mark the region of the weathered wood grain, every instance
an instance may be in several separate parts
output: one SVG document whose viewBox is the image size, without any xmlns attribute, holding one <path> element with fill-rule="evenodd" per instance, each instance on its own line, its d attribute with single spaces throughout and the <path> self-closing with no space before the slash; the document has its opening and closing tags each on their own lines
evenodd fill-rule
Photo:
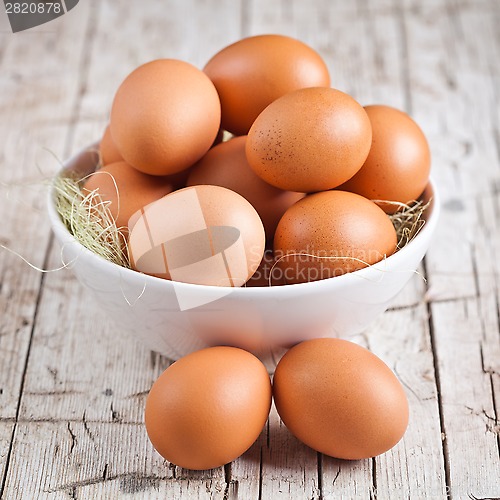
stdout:
<svg viewBox="0 0 500 500">
<path fill-rule="evenodd" d="M 20 254 L 35 266 L 43 267 L 50 233 L 48 221 L 45 214 L 46 178 L 58 168 L 58 162 L 50 152 L 59 157 L 63 157 L 68 124 L 77 96 L 79 77 L 78 69 L 89 10 L 83 7 L 79 18 L 73 17 L 55 22 L 50 33 L 37 31 L 27 36 L 0 33 L 0 102 L 2 149 L 0 153 L 0 210 L 3 220 L 0 230 L 0 244 Z M 15 418 L 18 404 L 42 275 L 29 267 L 19 257 L 0 247 L 0 418 Z M 60 38 L 67 40 L 64 44 L 57 43 Z"/>
<path fill-rule="evenodd" d="M 253 445 L 243 456 L 236 460 L 226 467 L 227 495 L 228 500 L 245 499 L 243 498 L 254 499 L 258 499 L 261 491 L 262 480 L 261 471 L 262 455 L 264 447 L 267 446 L 267 423 L 266 427 Z"/>
<path fill-rule="evenodd" d="M 494 373 L 483 368 L 482 352 L 486 347 L 482 341 L 483 333 L 477 300 L 471 299 L 458 301 L 438 303 L 432 305 L 433 322 L 435 330 L 440 378 L 441 400 L 448 457 L 451 493 L 459 497 L 465 493 L 480 497 L 498 497 L 500 493 L 500 463 L 498 451 L 498 441 L 499 429 L 495 405 L 492 395 L 492 377 Z"/>
<path fill-rule="evenodd" d="M 12 436 L 15 424 L 12 422 L 8 422 L 2 421 L 0 424 L 0 485 L 3 485 L 6 473 L 7 466 L 10 456 L 10 445 L 12 440 Z"/>
<path fill-rule="evenodd" d="M 29 422 L 18 424 L 12 455 L 11 473 L 7 480 L 4 494 L 5 498 L 14 499 L 34 498 L 41 499 L 78 498 L 122 498 L 128 496 L 140 498 L 178 498 L 185 495 L 189 498 L 222 498 L 225 490 L 224 476 L 205 473 L 193 473 L 188 479 L 172 468 L 154 452 L 147 438 L 144 426 L 132 424 L 112 424 L 85 422 Z M 39 472 L 26 475 L 26 471 Z"/>
<path fill-rule="evenodd" d="M 499 3 L 494 0 L 439 0 L 275 1 L 191 0 L 187 2 L 144 2 L 141 6 L 125 1 L 85 2 L 52 25 L 23 36 L 0 32 L 0 133 L 6 146 L 0 151 L 0 180 L 9 183 L 40 179 L 36 162 L 50 175 L 58 164 L 38 149 L 43 144 L 61 157 L 99 138 L 106 123 L 114 90 L 126 74 L 138 64 L 157 57 L 177 57 L 202 66 L 214 52 L 243 35 L 276 32 L 296 36 L 317 49 L 325 58 L 332 74 L 332 85 L 354 95 L 362 104 L 385 103 L 410 111 L 429 137 L 433 154 L 433 174 L 441 189 L 444 204 L 442 220 L 425 265 L 428 283 L 415 276 L 387 313 L 357 340 L 368 346 L 394 369 L 408 391 L 411 424 L 403 440 L 390 452 L 373 460 L 346 462 L 322 456 L 298 442 L 281 423 L 274 409 L 260 439 L 239 459 L 224 468 L 199 473 L 168 466 L 148 443 L 142 415 L 147 390 L 169 361 L 150 353 L 133 339 L 120 334 L 68 271 L 46 275 L 42 282 L 43 293 L 35 309 L 42 277 L 0 249 L 0 478 L 6 473 L 4 498 L 349 498 L 444 498 L 447 486 L 454 498 L 500 497 L 498 402 L 500 398 L 499 336 L 500 270 L 499 189 L 500 69 Z M 6 222 L 0 229 L 0 242 L 18 250 L 39 266 L 44 264 L 49 234 L 43 220 L 44 193 L 34 189 L 8 202 L 1 187 L 0 208 Z M 61 261 L 55 247 L 44 265 L 57 268 Z"/>
<path fill-rule="evenodd" d="M 445 466 L 442 448 L 438 401 L 426 305 L 422 304 L 416 307 L 386 313 L 378 321 L 374 328 L 366 333 L 366 342 L 371 351 L 383 359 L 396 374 L 405 388 L 410 407 L 410 417 L 408 429 L 400 443 L 390 451 L 374 459 L 375 469 L 375 481 L 374 488 L 379 498 L 444 498 L 446 493 Z"/>
<path fill-rule="evenodd" d="M 36 30 L 28 37 L 16 37 L 7 31 L 0 32 L 0 110 L 1 114 L 0 133 L 4 141 L 0 155 L 0 209 L 3 219 L 0 235 L 1 244 L 20 254 L 35 266 L 43 267 L 50 235 L 48 222 L 45 214 L 46 178 L 59 167 L 54 156 L 43 149 L 42 144 L 57 157 L 63 157 L 66 143 L 67 128 L 78 93 L 79 79 L 78 68 L 89 11 L 83 8 L 79 19 L 59 20 L 53 23 L 51 31 Z M 12 455 L 11 443 L 24 381 L 25 368 L 29 352 L 40 287 L 43 279 L 40 273 L 30 268 L 19 257 L 0 248 L 0 418 L 9 422 L 0 422 L 0 497 L 9 468 Z M 57 45 L 58 38 L 67 39 L 67 44 Z"/>
<path fill-rule="evenodd" d="M 288 430 L 281 421 L 273 404 L 269 418 L 267 433 L 267 445 L 262 448 L 262 471 L 261 498 L 285 499 L 292 498 L 299 498 L 316 499 L 320 497 L 318 470 L 318 454 L 297 440 Z"/>
<path fill-rule="evenodd" d="M 447 472 L 447 481 L 452 497 L 499 497 L 500 472 L 497 400 L 499 363 L 498 286 L 498 268 L 494 255 L 498 253 L 497 188 L 499 182 L 497 129 L 498 125 L 498 102 L 494 82 L 498 80 L 498 67 L 490 63 L 500 55 L 494 12 L 498 16 L 498 3 L 492 1 L 480 10 L 473 4 L 460 4 L 448 0 L 424 9 L 407 9 L 404 14 L 408 38 L 411 99 L 413 107 L 430 130 L 430 137 L 439 167 L 436 171 L 443 199 L 443 214 L 438 232 L 426 260 L 430 287 L 427 298 L 431 301 L 432 331 Z"/>
</svg>

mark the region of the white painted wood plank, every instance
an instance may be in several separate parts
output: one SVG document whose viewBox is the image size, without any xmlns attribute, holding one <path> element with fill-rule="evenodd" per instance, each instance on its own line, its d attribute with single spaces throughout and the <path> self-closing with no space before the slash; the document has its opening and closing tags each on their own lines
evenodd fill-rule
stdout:
<svg viewBox="0 0 500 500">
<path fill-rule="evenodd" d="M 34 498 L 41 499 L 84 498 L 182 498 L 223 498 L 225 486 L 222 468 L 216 471 L 196 473 L 186 476 L 170 467 L 150 446 L 144 426 L 132 424 L 112 424 L 84 422 L 30 422 L 18 424 L 13 449 L 11 470 L 6 483 L 5 498 L 14 499 Z"/>
<path fill-rule="evenodd" d="M 452 495 L 459 498 L 471 495 L 478 497 L 498 497 L 500 469 L 497 420 L 499 411 L 495 406 L 494 390 L 498 391 L 499 352 L 498 325 L 498 274 L 494 256 L 498 251 L 498 224 L 487 219 L 484 215 L 494 213 L 497 201 L 495 187 L 499 183 L 498 153 L 495 135 L 498 124 L 498 96 L 493 83 L 498 79 L 498 67 L 490 62 L 497 59 L 499 46 L 494 37 L 496 26 L 490 9 L 478 9 L 472 4 L 459 5 L 451 1 L 438 3 L 425 9 L 414 9 L 406 11 L 406 23 L 410 44 L 411 85 L 413 108 L 419 110 L 432 128 L 432 135 L 440 165 L 438 173 L 444 204 L 442 220 L 436 239 L 427 257 L 430 287 L 428 298 L 433 301 L 448 300 L 431 304 L 436 360 L 438 372 L 449 480 Z M 433 46 L 433 51 L 421 50 Z"/>
<path fill-rule="evenodd" d="M 445 474 L 437 393 L 426 304 L 415 307 L 387 313 L 380 318 L 375 327 L 366 334 L 367 343 L 371 351 L 383 359 L 395 373 L 403 385 L 408 398 L 410 409 L 409 426 L 402 440 L 391 450 L 375 459 L 375 471 L 376 491 L 379 498 L 444 498 L 446 491 Z"/>
<path fill-rule="evenodd" d="M 451 493 L 459 498 L 470 494 L 478 497 L 500 497 L 500 464 L 498 448 L 498 425 L 493 402 L 490 373 L 483 371 L 481 355 L 483 335 L 478 300 L 471 299 L 456 302 L 436 303 L 432 305 L 433 322 L 435 326 L 441 394 L 446 442 L 449 457 Z"/>
<path fill-rule="evenodd" d="M 6 466 L 8 461 L 10 445 L 12 440 L 12 435 L 14 427 L 14 422 L 1 421 L 0 424 L 0 485 L 3 484 L 4 479 L 6 470 Z"/>
<path fill-rule="evenodd" d="M 337 459 L 322 455 L 321 458 L 321 464 L 322 480 L 321 484 L 322 498 L 327 499 L 350 498 L 370 498 L 375 490 L 372 479 L 373 474 L 372 461 L 368 460 L 349 461 Z"/>
<path fill-rule="evenodd" d="M 261 498 L 278 499 L 300 498 L 315 499 L 319 498 L 320 494 L 318 476 L 318 454 L 295 438 L 282 423 L 273 404 L 269 419 L 267 445 L 262 450 L 262 475 Z"/>
<path fill-rule="evenodd" d="M 229 474 L 227 479 L 229 479 L 227 494 L 228 500 L 240 499 L 258 499 L 261 483 L 260 467 L 263 447 L 266 446 L 267 434 L 267 425 L 257 440 L 247 452 L 243 456 L 231 463 L 228 470 Z"/>
<path fill-rule="evenodd" d="M 140 432 L 145 394 L 153 379 L 167 364 L 128 339 L 117 341 L 117 333 L 101 312 L 89 317 L 94 305 L 69 274 L 49 275 L 34 339 L 21 412 L 22 419 L 67 418 L 82 447 L 78 459 L 53 464 L 51 451 L 68 439 L 67 423 L 19 423 L 8 482 L 9 494 L 21 487 L 39 497 L 66 498 L 72 491 L 71 481 L 92 481 L 75 486 L 79 498 L 119 498 L 124 495 L 140 498 L 223 498 L 225 490 L 234 497 L 255 498 L 261 449 L 263 454 L 262 498 L 287 497 L 287 491 L 299 498 L 319 496 L 316 454 L 296 441 L 273 414 L 270 429 L 250 451 L 227 470 L 230 483 L 225 485 L 223 469 L 200 474 L 176 469 L 167 469 Z M 445 300 L 474 295 L 479 291 L 475 324 L 480 321 L 484 371 L 479 386 L 477 351 L 471 358 L 446 352 L 448 342 L 456 346 L 454 335 L 439 337 L 450 328 L 447 318 L 435 325 L 441 375 L 446 374 L 447 383 L 458 385 L 456 359 L 463 363 L 472 379 L 466 389 L 477 413 L 485 404 L 490 416 L 494 401 L 485 397 L 488 387 L 498 388 L 498 325 L 495 319 L 498 301 L 498 228 L 475 232 L 474 225 L 485 227 L 476 204 L 485 214 L 498 212 L 498 200 L 489 190 L 498 177 L 489 166 L 487 178 L 476 180 L 484 162 L 497 167 L 492 131 L 493 118 L 487 118 L 483 125 L 475 123 L 494 100 L 491 92 L 485 92 L 473 114 L 474 124 L 456 131 L 455 122 L 461 123 L 476 103 L 468 90 L 485 84 L 493 61 L 493 51 L 479 52 L 473 40 L 467 40 L 453 52 L 450 42 L 456 43 L 450 16 L 473 10 L 489 2 L 459 5 L 455 10 L 429 0 L 405 11 L 410 35 L 409 69 L 417 84 L 412 90 L 412 108 L 432 139 L 438 179 L 447 184 L 445 215 L 451 229 L 440 233 L 443 246 L 427 263 L 433 278 L 428 300 Z M 127 71 L 145 58 L 163 56 L 180 48 L 188 59 L 200 66 L 217 49 L 237 38 L 238 30 L 284 31 L 326 51 L 335 68 L 338 85 L 362 99 L 405 104 L 395 21 L 397 11 L 389 0 L 382 2 L 262 2 L 258 0 L 240 12 L 238 3 L 202 2 L 199 20 L 192 4 L 175 3 L 171 10 L 159 5 L 137 9 L 124 2 L 102 3 L 104 15 L 96 29 L 89 74 L 72 149 L 96 139 L 106 120 L 113 90 Z M 431 443 L 440 451 L 432 375 L 425 371 L 430 359 L 423 307 L 391 312 L 367 333 L 373 349 L 390 363 L 406 355 L 411 361 L 397 372 L 418 396 L 410 394 L 413 421 L 417 420 L 399 447 L 375 462 L 377 491 L 396 497 L 410 487 L 412 498 L 419 498 L 419 490 L 431 494 L 435 486 L 442 488 L 442 468 L 438 457 L 426 462 Z M 480 415 L 458 417 L 444 405 L 448 448 L 453 450 L 451 476 L 456 496 L 478 493 L 456 478 L 466 463 L 458 453 L 472 442 L 493 452 L 492 441 L 473 428 L 461 434 L 456 424 L 467 418 L 468 426 L 493 424 L 491 435 L 497 424 Z M 323 495 L 345 493 L 345 498 L 366 497 L 371 487 L 371 461 L 352 464 L 322 457 Z M 415 279 L 395 307 L 418 304 L 423 290 Z M 496 468 L 488 464 L 480 474 L 473 465 L 468 482 L 489 481 Z M 419 336 L 400 346 L 397 328 L 409 334 L 417 321 Z M 83 413 L 93 433 L 102 437 L 93 445 L 81 429 Z M 457 211 L 468 242 L 477 236 L 477 244 L 453 248 L 464 239 L 455 222 Z M 109 480 L 95 482 L 108 460 L 116 465 Z M 103 18 L 125 27 L 110 34 Z M 67 485 L 63 490 L 42 493 L 45 485 Z M 384 62 L 376 61 L 377 52 L 369 41 L 376 40 Z M 483 22 L 490 13 L 481 8 L 475 19 Z M 443 46 L 452 51 L 449 61 L 443 55 Z M 126 451 L 116 450 L 117 443 L 126 443 Z M 460 273 L 449 275 L 461 261 Z M 472 454 L 474 464 L 480 459 L 479 451 Z M 240 24 L 220 23 L 220 17 Z M 11 157 L 20 150 L 10 146 Z M 89 420 L 108 420 L 107 425 Z M 53 252 L 51 266 L 58 260 Z M 462 95 L 467 101 L 457 106 Z M 67 297 L 78 297 L 79 304 Z"/>
<path fill-rule="evenodd" d="M 43 267 L 49 236 L 49 224 L 45 214 L 46 178 L 58 168 L 58 162 L 44 147 L 59 157 L 63 156 L 67 125 L 70 119 L 78 89 L 78 69 L 89 10 L 83 6 L 78 17 L 55 21 L 51 31 L 25 34 L 0 33 L 0 101 L 2 149 L 0 153 L 0 212 L 3 216 L 0 231 L 0 244 L 20 254 L 35 266 Z M 18 257 L 0 247 L 0 418 L 15 417 L 41 277 L 40 273 L 31 269 Z M 61 38 L 69 41 L 64 44 L 57 43 Z"/>
<path fill-rule="evenodd" d="M 443 200 L 443 210 L 440 225 L 427 260 L 431 298 L 437 300 L 474 296 L 476 292 L 471 245 L 477 223 L 474 197 L 487 193 L 496 175 L 498 158 L 491 123 L 491 109 L 495 107 L 491 86 L 490 71 L 485 69 L 484 55 L 490 53 L 488 28 L 489 13 L 469 6 L 462 9 L 467 21 L 457 21 L 456 9 L 448 8 L 445 2 L 437 2 L 435 7 L 408 11 L 406 24 L 409 38 L 409 65 L 413 107 L 416 114 L 429 132 L 434 156 L 435 173 Z M 479 41 L 483 46 L 479 59 L 468 58 L 469 46 L 477 36 L 478 30 L 483 31 Z M 478 17 L 482 20 L 479 24 L 473 21 Z"/>
</svg>

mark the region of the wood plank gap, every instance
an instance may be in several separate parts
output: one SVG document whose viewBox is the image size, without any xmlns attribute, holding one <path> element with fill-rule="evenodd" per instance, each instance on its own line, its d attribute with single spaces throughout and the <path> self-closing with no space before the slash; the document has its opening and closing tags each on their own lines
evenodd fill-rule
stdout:
<svg viewBox="0 0 500 500">
<path fill-rule="evenodd" d="M 495 384 L 493 379 L 494 371 L 486 371 L 484 365 L 483 352 L 482 345 L 480 350 L 483 369 L 486 373 L 489 373 L 491 391 L 492 395 L 492 399 L 493 407 L 495 414 L 495 421 L 498 451 L 500 460 L 500 418 L 499 411 L 500 409 L 498 405 L 500 402 L 496 400 L 495 393 Z M 500 337 L 500 303 L 498 293 L 495 298 L 496 309 L 497 317 L 498 333 Z"/>
<path fill-rule="evenodd" d="M 78 90 L 68 126 L 68 134 L 66 140 L 64 151 L 64 157 L 68 158 L 71 152 L 72 147 L 77 124 L 80 117 L 82 98 L 85 94 L 90 66 L 91 57 L 93 42 L 96 38 L 95 36 L 100 3 L 97 6 L 95 0 L 89 0 L 90 4 L 90 12 L 87 26 L 85 32 L 85 39 L 90 41 L 84 45 L 84 49 L 81 58 L 79 69 L 79 73 L 80 77 Z"/>
<path fill-rule="evenodd" d="M 19 396 L 16 409 L 16 415 L 6 459 L 4 471 L 0 488 L 0 498 L 3 498 L 3 494 L 9 469 L 10 461 L 12 453 L 15 435 L 22 400 L 22 396 L 26 377 L 27 370 L 32 343 L 38 314 L 41 301 L 43 286 L 45 279 L 45 273 L 41 273 L 40 282 L 36 299 L 31 329 L 22 372 Z M 51 247 L 51 238 L 49 240 L 44 257 L 43 265 L 43 269 L 47 268 L 49 262 Z"/>
<path fill-rule="evenodd" d="M 317 478 L 318 484 L 319 496 L 319 500 L 323 500 L 323 488 L 322 467 L 322 454 L 319 452 L 317 452 L 317 462 L 318 480 Z"/>
<path fill-rule="evenodd" d="M 495 148 L 498 160 L 499 165 L 500 163 L 500 132 L 499 127 L 500 126 L 496 125 L 495 126 L 493 133 Z M 495 187 L 496 190 L 499 187 Z"/>
<path fill-rule="evenodd" d="M 430 344 L 433 357 L 433 362 L 434 376 L 436 383 L 436 388 L 439 418 L 439 422 L 442 439 L 442 448 L 444 464 L 445 478 L 445 484 L 449 499 L 452 500 L 451 489 L 449 453 L 444 425 L 443 408 L 441 394 L 441 386 L 436 344 L 434 326 L 432 316 L 431 303 L 426 303 L 427 312 Z M 428 275 L 427 270 L 426 259 L 424 258 L 422 265 L 426 276 Z M 426 282 L 426 293 L 429 285 Z"/>
<path fill-rule="evenodd" d="M 475 245 L 472 242 L 469 244 L 470 248 L 471 258 L 471 262 L 473 274 L 473 278 L 476 291 L 474 299 L 480 300 L 481 293 L 480 292 L 480 283 L 476 255 Z M 483 330 L 484 332 L 484 319 L 482 317 L 481 321 Z"/>
<path fill-rule="evenodd" d="M 4 56 L 4 55 L 8 46 L 8 43 L 5 43 L 0 45 L 0 64 L 1 66 Z M 0 37 L 2 33 L 0 31 Z"/>
<path fill-rule="evenodd" d="M 17 402 L 15 422 L 13 428 L 0 487 L 0 498 L 3 498 L 6 482 L 8 475 L 13 446 L 18 422 L 29 359 L 40 306 L 43 293 L 45 278 L 45 273 L 41 273 L 37 295 L 35 301 L 35 305 L 32 324 L 22 372 L 18 402 Z M 80 102 L 84 87 L 80 83 L 80 87 L 75 99 L 75 104 L 68 127 L 68 133 L 65 144 L 65 158 L 69 154 L 72 138 L 77 121 L 75 114 L 80 111 Z M 84 46 L 79 72 L 80 76 L 80 82 L 83 80 L 83 76 L 87 74 L 90 49 L 92 43 Z M 94 39 L 93 33 L 95 29 L 96 9 L 91 9 L 85 32 L 85 37 L 88 41 Z M 51 233 L 44 256 L 42 269 L 47 269 L 48 267 L 54 239 L 53 233 Z"/>
<path fill-rule="evenodd" d="M 400 311 L 406 311 L 416 309 L 422 304 L 420 302 L 416 302 L 414 303 L 398 306 L 388 307 L 387 311 L 395 312 Z"/>
<path fill-rule="evenodd" d="M 399 37 L 401 45 L 400 46 L 401 70 L 401 80 L 403 83 L 404 107 L 406 112 L 411 115 L 412 113 L 412 107 L 410 77 L 409 52 L 408 47 L 408 37 L 405 12 L 404 7 L 400 5 L 399 1 L 395 0 L 393 7 L 398 21 L 398 27 L 400 32 Z"/>
<path fill-rule="evenodd" d="M 499 328 L 499 329 L 498 333 L 500 337 L 500 297 L 497 292 L 497 294 L 495 298 L 496 309 L 497 317 L 497 324 Z"/>
<path fill-rule="evenodd" d="M 77 423 L 82 423 L 80 422 L 95 424 L 106 424 L 119 423 L 129 425 L 143 426 L 145 421 L 123 420 L 116 420 L 116 416 L 114 420 L 102 420 L 82 418 L 16 418 L 9 417 L 7 418 L 0 418 L 0 423 L 14 423 L 25 424 L 56 423 L 66 422 Z"/>
<path fill-rule="evenodd" d="M 259 474 L 259 481 L 258 496 L 258 500 L 262 500 L 263 479 L 263 448 L 261 445 L 260 451 L 260 455 Z M 269 427 L 268 423 L 267 425 L 267 429 Z M 267 430 L 267 434 L 268 436 L 268 431 Z M 269 439 L 268 437 L 266 438 Z"/>
<path fill-rule="evenodd" d="M 495 396 L 495 390 L 493 378 L 493 371 L 485 368 L 483 349 L 482 345 L 480 345 L 480 352 L 481 364 L 483 372 L 488 375 L 489 380 L 490 384 L 491 393 L 494 416 L 492 417 L 486 413 L 486 412 L 483 408 L 483 413 L 488 420 L 493 420 L 496 430 L 497 445 L 499 457 L 500 459 L 500 434 L 499 417 L 497 404 Z"/>
<path fill-rule="evenodd" d="M 476 300 L 477 298 L 476 294 L 472 295 L 466 295 L 454 297 L 440 299 L 438 298 L 427 300 L 425 300 L 425 303 L 430 304 L 445 304 L 459 302 L 461 303 L 468 300 Z M 435 273 L 433 274 L 437 274 L 439 273 Z"/>
<path fill-rule="evenodd" d="M 372 464 L 372 490 L 370 493 L 370 498 L 376 499 L 377 497 L 377 472 L 376 459 L 374 456 L 371 460 Z"/>
<path fill-rule="evenodd" d="M 231 463 L 229 463 L 224 465 L 224 477 L 226 485 L 225 488 L 223 500 L 227 500 L 230 498 L 230 494 L 231 474 Z M 235 498 L 237 497 L 236 495 Z"/>
<path fill-rule="evenodd" d="M 241 16 L 240 21 L 240 28 L 241 38 L 249 37 L 250 33 L 250 15 L 252 8 L 252 0 L 241 0 L 240 5 Z"/>
</svg>

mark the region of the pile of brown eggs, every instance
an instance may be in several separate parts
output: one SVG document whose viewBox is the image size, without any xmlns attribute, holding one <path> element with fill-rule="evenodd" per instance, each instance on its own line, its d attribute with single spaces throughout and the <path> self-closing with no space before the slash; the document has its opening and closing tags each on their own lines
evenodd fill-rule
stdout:
<svg viewBox="0 0 500 500">
<path fill-rule="evenodd" d="M 281 271 L 272 284 L 292 284 L 333 277 L 374 264 L 397 250 L 397 235 L 388 214 L 420 196 L 428 182 L 430 166 L 429 146 L 419 126 L 404 112 L 384 105 L 362 106 L 348 95 L 331 87 L 327 66 L 316 52 L 299 41 L 278 34 L 245 38 L 219 51 L 201 71 L 188 63 L 171 59 L 156 60 L 140 66 L 123 81 L 114 98 L 109 125 L 100 143 L 101 167 L 86 180 L 83 190 L 97 193 L 107 204 L 123 236 L 133 269 L 166 279 L 204 285 L 237 286 L 267 286 L 264 267 Z M 342 459 L 368 458 L 387 451 L 400 440 L 408 423 L 408 404 L 403 388 L 390 369 L 372 353 L 348 341 L 316 338 L 291 348 L 278 364 L 272 385 L 264 365 L 250 353 L 231 347 L 213 347 L 186 356 L 169 367 L 154 384 L 146 404 L 146 426 L 153 445 L 167 459 L 180 466 L 197 469 L 217 467 L 235 459 L 251 446 L 265 425 L 273 396 L 278 412 L 291 433 L 316 450 Z"/>
<path fill-rule="evenodd" d="M 126 240 L 131 266 L 138 271 L 172 280 L 207 285 L 232 286 L 257 286 L 269 283 L 261 278 L 276 266 L 272 284 L 291 284 L 333 277 L 373 264 L 397 250 L 396 232 L 387 214 L 420 196 L 428 181 L 430 166 L 429 146 L 419 126 L 404 112 L 381 104 L 363 107 L 350 96 L 331 87 L 327 66 L 315 51 L 298 40 L 278 35 L 263 35 L 243 39 L 219 51 L 201 71 L 183 60 L 161 59 L 144 64 L 127 76 L 115 94 L 109 124 L 100 144 L 102 166 L 85 183 L 84 189 L 97 192 L 107 203 Z"/>
</svg>

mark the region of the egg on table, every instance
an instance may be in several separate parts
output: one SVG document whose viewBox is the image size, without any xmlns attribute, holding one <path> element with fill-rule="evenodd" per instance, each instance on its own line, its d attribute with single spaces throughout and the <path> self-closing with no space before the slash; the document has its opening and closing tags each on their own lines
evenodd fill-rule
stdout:
<svg viewBox="0 0 500 500">
<path fill-rule="evenodd" d="M 201 470 L 219 467 L 235 459 L 245 452 L 259 436 L 269 415 L 272 393 L 270 378 L 265 367 L 255 356 L 244 350 L 232 347 L 212 347 L 195 352 L 180 359 L 167 368 L 154 384 L 147 398 L 145 413 L 145 422 L 148 435 L 155 449 L 167 460 L 182 468 Z"/>
<path fill-rule="evenodd" d="M 273 380 L 273 394 L 276 408 L 286 427 L 300 440 L 315 450 L 336 458 L 353 460 L 374 457 L 392 448 L 402 437 L 408 425 L 409 411 L 408 403 L 403 387 L 389 367 L 370 351 L 354 343 L 340 339 L 325 338 L 306 341 L 291 348 L 278 363 Z"/>
</svg>

